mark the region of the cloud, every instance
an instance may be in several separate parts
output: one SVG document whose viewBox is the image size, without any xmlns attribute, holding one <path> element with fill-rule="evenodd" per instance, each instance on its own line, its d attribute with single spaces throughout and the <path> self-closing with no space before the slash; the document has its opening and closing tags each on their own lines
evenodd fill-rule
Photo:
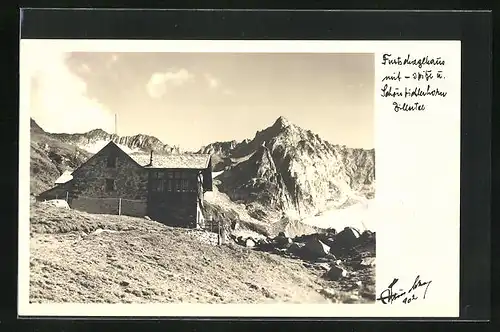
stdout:
<svg viewBox="0 0 500 332">
<path fill-rule="evenodd" d="M 159 98 L 164 95 L 167 91 L 167 86 L 175 86 L 179 87 L 193 79 L 194 75 L 189 72 L 185 69 L 180 69 L 176 71 L 163 72 L 159 72 L 153 73 L 151 77 L 146 86 L 146 89 L 149 95 L 153 98 Z"/>
<path fill-rule="evenodd" d="M 209 74 L 205 74 L 205 78 L 209 86 L 209 87 L 214 89 L 218 87 L 220 84 L 219 80 Z"/>
<path fill-rule="evenodd" d="M 116 54 L 112 54 L 108 61 L 106 62 L 106 66 L 108 69 L 112 67 L 110 66 L 114 66 L 112 65 L 117 62 L 118 58 L 118 55 Z"/>
<path fill-rule="evenodd" d="M 31 50 L 22 53 L 20 73 L 29 82 L 30 94 L 29 111 L 31 116 L 46 130 L 50 132 L 84 132 L 98 127 L 108 131 L 113 129 L 113 115 L 107 108 L 96 100 L 87 96 L 87 83 L 68 68 L 66 61 L 70 54 L 59 50 L 37 47 L 35 51 Z M 89 70 L 88 66 L 82 64 L 77 72 Z"/>
</svg>

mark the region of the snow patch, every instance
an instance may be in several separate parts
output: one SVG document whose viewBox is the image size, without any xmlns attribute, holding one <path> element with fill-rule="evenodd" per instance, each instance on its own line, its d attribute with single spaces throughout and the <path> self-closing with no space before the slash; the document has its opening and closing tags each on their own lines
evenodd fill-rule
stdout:
<svg viewBox="0 0 500 332">
<path fill-rule="evenodd" d="M 65 200 L 55 199 L 53 200 L 43 201 L 41 204 L 53 206 L 59 208 L 70 209 L 69 205 L 68 204 Z"/>
<path fill-rule="evenodd" d="M 212 178 L 214 179 L 218 176 L 222 174 L 224 171 L 219 171 L 217 172 L 212 172 Z"/>
<path fill-rule="evenodd" d="M 70 171 L 66 170 L 57 180 L 56 178 L 55 184 L 62 184 L 66 183 L 71 180 L 73 179 L 73 177 Z"/>
<path fill-rule="evenodd" d="M 96 153 L 109 143 L 109 141 L 105 140 L 101 140 L 95 142 L 79 146 L 80 148 L 85 150 L 91 153 Z M 136 152 L 140 152 L 140 149 L 136 148 L 135 149 L 131 149 L 127 146 L 120 144 L 115 144 L 119 147 L 126 153 L 128 154 Z"/>
<path fill-rule="evenodd" d="M 362 232 L 365 230 L 375 231 L 376 224 L 375 221 L 375 206 L 373 200 L 366 200 L 366 202 L 360 202 L 349 206 L 345 208 L 328 210 L 318 215 L 303 219 L 301 222 L 305 224 L 322 228 L 335 228 L 338 232 L 346 227 L 354 227 Z"/>
<path fill-rule="evenodd" d="M 100 234 L 104 232 L 112 233 L 116 233 L 119 231 L 104 229 L 99 228 L 97 229 L 93 232 L 90 234 L 94 234 L 96 235 Z"/>
</svg>

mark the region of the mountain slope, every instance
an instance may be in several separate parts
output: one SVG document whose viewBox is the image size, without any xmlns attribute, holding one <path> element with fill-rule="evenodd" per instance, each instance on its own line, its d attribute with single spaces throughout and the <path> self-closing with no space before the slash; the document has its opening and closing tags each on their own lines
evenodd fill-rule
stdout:
<svg viewBox="0 0 500 332">
<path fill-rule="evenodd" d="M 92 153 L 96 153 L 110 141 L 114 142 L 122 148 L 126 152 L 149 152 L 152 150 L 158 153 L 178 153 L 180 152 L 178 147 L 165 144 L 155 137 L 149 135 L 139 134 L 132 136 L 119 136 L 114 134 L 110 134 L 101 129 L 95 129 L 85 133 L 70 134 L 62 133 L 54 133 L 49 135 L 63 142 L 77 146 Z"/>
<path fill-rule="evenodd" d="M 54 186 L 54 181 L 66 170 L 73 170 L 102 148 L 111 141 L 115 142 L 126 152 L 149 152 L 152 150 L 159 154 L 180 153 L 179 148 L 162 143 L 159 139 L 153 136 L 140 134 L 132 136 L 119 136 L 110 134 L 100 129 L 95 129 L 82 134 L 50 133 L 46 132 L 38 125 L 34 119 L 30 119 L 31 131 L 31 138 L 30 191 L 35 194 L 42 192 Z"/>
<path fill-rule="evenodd" d="M 231 149 L 222 150 L 218 152 L 225 161 L 225 170 L 218 178 L 221 182 L 220 191 L 226 193 L 232 200 L 244 202 L 253 216 L 275 221 L 279 211 L 300 218 L 312 215 L 333 208 L 345 207 L 358 201 L 373 197 L 375 180 L 374 150 L 353 149 L 331 144 L 310 131 L 300 128 L 281 116 L 272 126 L 256 133 L 254 139 L 235 144 Z"/>
<path fill-rule="evenodd" d="M 223 171 L 218 177 L 217 190 L 238 206 L 244 206 L 246 210 L 246 219 L 250 218 L 252 222 L 257 221 L 272 223 L 288 219 L 297 220 L 310 217 L 332 209 L 345 208 L 357 203 L 373 198 L 375 182 L 375 150 L 354 149 L 332 144 L 322 139 L 318 135 L 293 124 L 281 116 L 269 127 L 256 133 L 255 138 L 242 141 L 216 142 L 201 148 L 199 152 L 212 153 L 213 171 Z M 32 192 L 37 193 L 52 186 L 54 180 L 66 169 L 74 168 L 86 160 L 91 154 L 92 150 L 112 140 L 129 151 L 137 150 L 147 151 L 152 150 L 162 153 L 181 153 L 178 148 L 164 144 L 155 137 L 141 134 L 133 136 L 123 137 L 111 135 L 100 129 L 93 130 L 83 134 L 54 134 L 46 133 L 32 120 L 32 140 L 31 144 L 32 158 Z M 218 213 L 218 207 L 213 206 L 212 213 Z"/>
<path fill-rule="evenodd" d="M 30 301 L 36 303 L 66 303 L 70 302 L 101 303 L 275 303 L 316 303 L 341 302 L 356 294 L 356 290 L 344 289 L 336 282 L 322 278 L 323 271 L 306 267 L 304 262 L 233 245 L 215 246 L 200 239 L 203 233 L 192 230 L 173 228 L 148 220 L 123 216 L 95 215 L 52 207 L 37 202 L 30 210 L 31 247 L 30 256 Z M 335 296 L 325 296 L 319 292 L 326 289 L 335 289 Z M 358 298 L 363 302 L 372 302 L 371 298 Z"/>
<path fill-rule="evenodd" d="M 89 158 L 92 154 L 75 146 L 63 142 L 58 139 L 53 137 L 42 129 L 33 119 L 31 119 L 30 142 L 30 192 L 34 194 L 38 194 L 54 186 L 54 181 L 66 170 L 73 170 Z"/>
</svg>

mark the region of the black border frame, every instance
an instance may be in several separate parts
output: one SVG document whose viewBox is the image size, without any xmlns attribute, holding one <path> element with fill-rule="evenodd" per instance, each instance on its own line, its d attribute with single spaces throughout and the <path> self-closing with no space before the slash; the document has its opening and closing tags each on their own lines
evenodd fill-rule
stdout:
<svg viewBox="0 0 500 332">
<path fill-rule="evenodd" d="M 64 10 L 24 9 L 22 13 L 21 34 L 22 39 L 174 39 L 199 39 L 317 40 L 462 40 L 461 157 L 461 191 L 460 320 L 483 321 L 490 319 L 490 236 L 491 136 L 492 64 L 492 14 L 486 11 L 465 12 L 431 11 L 379 11 L 241 10 L 158 10 Z M 362 318 L 297 319 L 277 318 L 271 320 L 366 320 Z M 386 321 L 386 318 L 367 318 L 376 321 Z M 408 320 L 396 316 L 396 320 Z M 235 318 L 223 317 L 216 320 Z M 179 318 L 165 318 L 170 320 Z"/>
</svg>

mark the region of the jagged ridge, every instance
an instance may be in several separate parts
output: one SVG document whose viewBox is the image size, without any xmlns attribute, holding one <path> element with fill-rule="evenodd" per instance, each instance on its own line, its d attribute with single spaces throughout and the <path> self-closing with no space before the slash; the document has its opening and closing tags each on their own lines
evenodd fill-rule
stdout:
<svg viewBox="0 0 500 332">
<path fill-rule="evenodd" d="M 374 194 L 375 174 L 375 149 L 368 150 L 349 148 L 329 143 L 310 131 L 290 123 L 286 118 L 280 117 L 270 127 L 256 132 L 255 137 L 240 142 L 232 141 L 213 143 L 201 148 L 198 152 L 213 154 L 214 171 L 226 170 L 217 178 L 220 180 L 219 189 L 233 200 L 244 204 L 250 216 L 259 220 L 272 221 L 282 218 L 286 214 L 304 217 L 333 208 L 344 207 L 360 199 L 372 198 Z M 83 162 L 90 155 L 75 147 L 103 140 L 110 140 L 133 149 L 153 150 L 158 152 L 175 153 L 180 152 L 178 148 L 164 144 L 155 137 L 141 134 L 121 137 L 110 134 L 100 129 L 93 130 L 83 134 L 48 134 L 32 120 L 32 133 L 38 133 L 32 145 L 32 156 L 43 156 L 43 165 L 39 167 L 34 163 L 35 167 L 46 169 L 47 177 L 53 181 L 64 169 Z M 52 153 L 52 159 L 48 154 L 48 145 L 60 146 L 63 152 Z M 37 137 L 43 137 L 43 145 L 39 144 Z M 56 167 L 47 167 L 49 163 Z"/>
<path fill-rule="evenodd" d="M 220 190 L 228 194 L 232 199 L 244 201 L 251 212 L 255 215 L 257 206 L 261 217 L 269 217 L 269 210 L 283 211 L 304 217 L 360 199 L 373 197 L 375 177 L 374 158 L 374 150 L 355 149 L 331 144 L 310 131 L 301 128 L 291 123 L 285 117 L 279 117 L 272 126 L 256 133 L 254 139 L 241 142 L 228 151 L 223 151 L 226 171 L 218 177 L 221 181 Z"/>
<path fill-rule="evenodd" d="M 106 141 L 104 142 L 112 141 L 120 145 L 125 146 L 133 150 L 139 150 L 143 152 L 150 152 L 151 150 L 162 153 L 180 153 L 179 147 L 165 144 L 157 138 L 153 136 L 141 134 L 130 136 L 119 136 L 114 134 L 110 134 L 101 129 L 95 129 L 88 132 L 79 134 L 70 134 L 62 133 L 52 134 L 50 135 L 64 142 L 84 148 L 101 141 Z"/>
</svg>

